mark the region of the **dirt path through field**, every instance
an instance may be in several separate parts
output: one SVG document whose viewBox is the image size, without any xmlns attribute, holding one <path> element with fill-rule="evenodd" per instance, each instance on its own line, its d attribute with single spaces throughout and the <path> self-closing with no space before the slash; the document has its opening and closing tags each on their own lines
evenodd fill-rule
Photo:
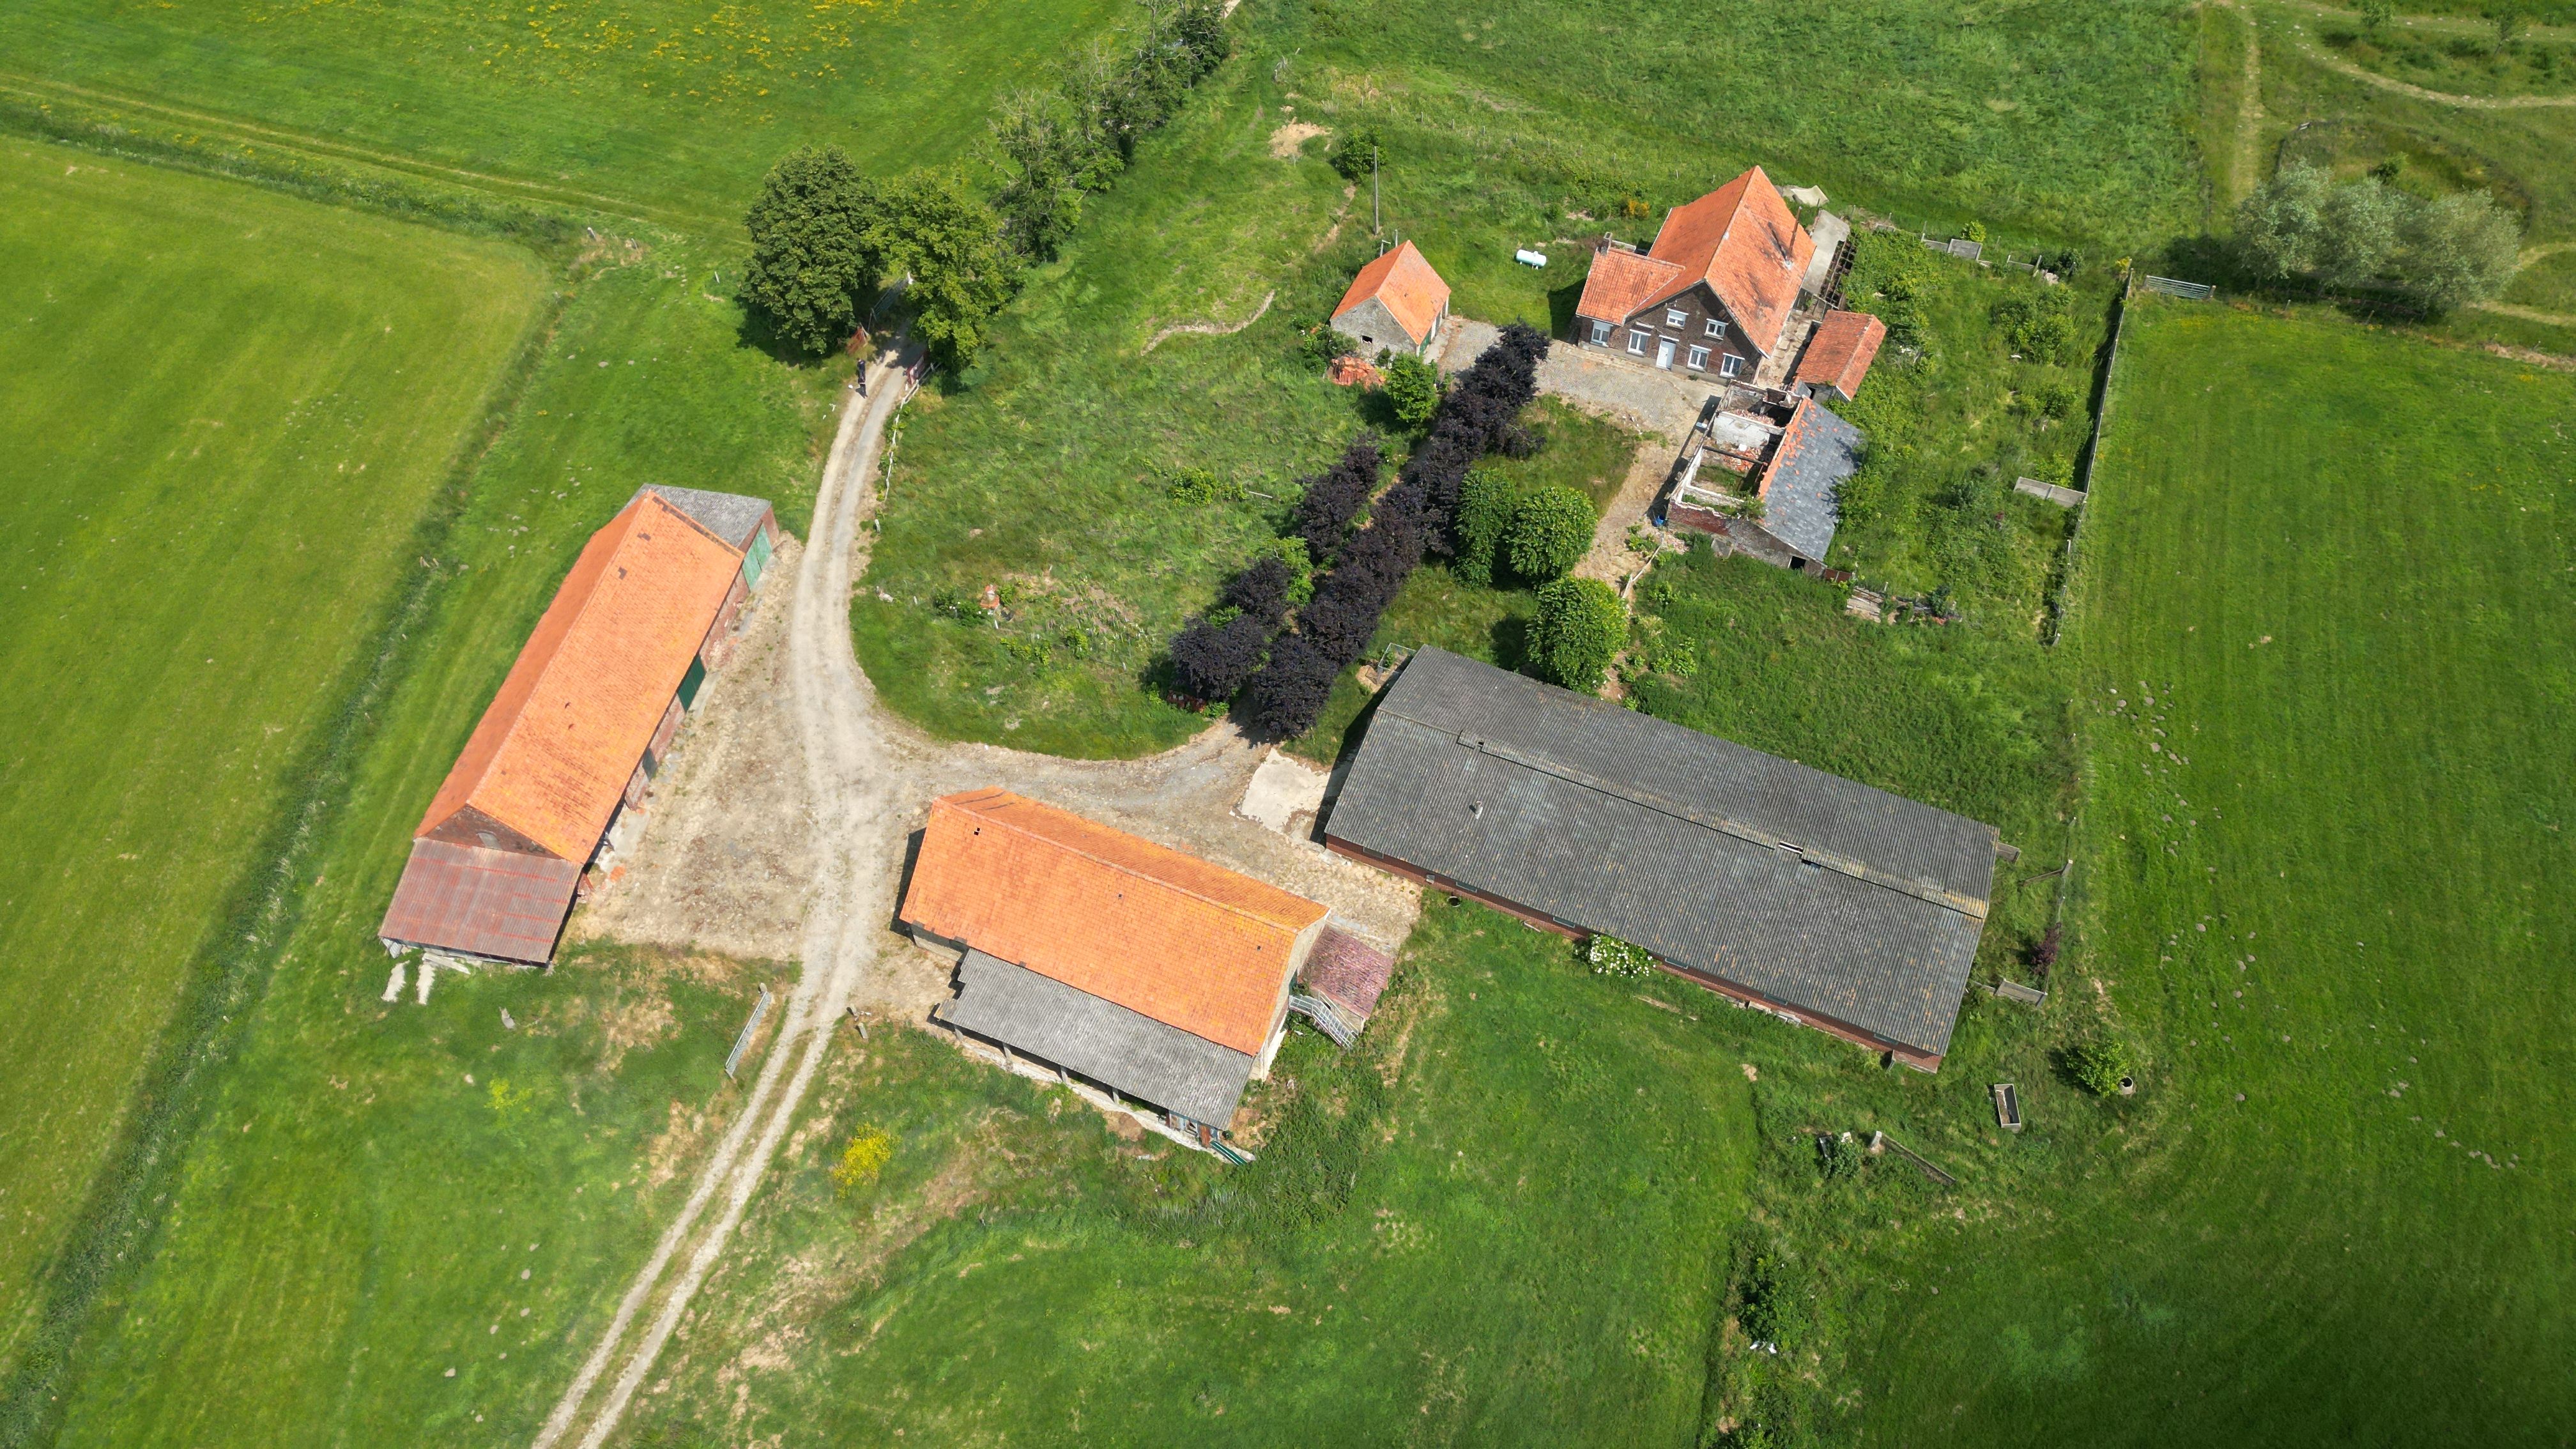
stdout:
<svg viewBox="0 0 2576 1449">
<path fill-rule="evenodd" d="M 2296 45 L 2303 55 L 2330 70 L 2375 87 L 2428 102 L 2461 108 L 2490 110 L 2576 107 L 2576 95 L 2529 95 L 2486 97 L 2439 92 L 2369 70 L 2351 61 L 2329 54 L 2300 34 Z"/>
<path fill-rule="evenodd" d="M 745 643 L 747 671 L 729 706 L 712 707 L 672 779 L 682 809 L 649 828 L 631 873 L 666 872 L 672 879 L 626 882 L 642 905 L 606 901 L 586 929 L 622 936 L 619 925 L 643 925 L 647 936 L 677 945 L 743 930 L 796 930 L 789 920 L 745 924 L 744 885 L 766 888 L 780 858 L 810 862 L 811 884 L 801 905 L 802 974 L 744 1108 L 534 1442 L 541 1449 L 572 1441 L 593 1449 L 609 1440 L 723 1253 L 797 1113 L 846 1007 L 915 1023 L 948 988 L 947 969 L 892 930 L 904 853 L 935 794 L 999 783 L 1270 881 L 1329 906 L 1348 927 L 1392 950 L 1408 934 L 1419 898 L 1410 886 L 1232 812 L 1266 751 L 1223 724 L 1164 754 L 1141 760 L 1084 762 L 932 740 L 882 711 L 852 652 L 849 617 L 852 582 L 866 562 L 882 438 L 904 392 L 900 372 L 882 357 L 868 369 L 869 395 L 846 410 L 823 474 L 813 536 L 796 562 L 792 595 L 784 603 L 782 669 L 761 673 L 761 625 Z M 696 847 L 747 836 L 759 821 L 803 821 L 804 840 L 756 853 Z M 800 759 L 766 746 L 793 737 Z"/>
</svg>

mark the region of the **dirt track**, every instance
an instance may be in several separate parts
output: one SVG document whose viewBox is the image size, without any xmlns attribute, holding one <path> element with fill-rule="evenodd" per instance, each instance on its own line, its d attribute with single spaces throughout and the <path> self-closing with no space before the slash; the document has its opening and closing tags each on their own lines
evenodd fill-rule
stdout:
<svg viewBox="0 0 2576 1449">
<path fill-rule="evenodd" d="M 901 396 L 900 374 L 882 358 L 870 366 L 867 399 L 851 398 L 822 478 L 813 539 L 792 559 L 793 587 L 764 599 L 732 668 L 719 677 L 656 790 L 655 815 L 622 877 L 584 909 L 573 928 L 580 933 L 801 960 L 803 971 L 743 1111 L 707 1163 L 686 1204 L 628 1287 L 614 1318 L 534 1443 L 548 1449 L 579 1431 L 583 1449 L 605 1444 L 724 1249 L 796 1114 L 846 1006 L 915 1022 L 947 991 L 946 969 L 893 930 L 901 865 L 934 795 L 998 783 L 1271 881 L 1326 904 L 1362 934 L 1393 948 L 1409 931 L 1419 898 L 1409 886 L 1232 813 L 1266 752 L 1222 725 L 1163 755 L 1127 762 L 1080 762 L 931 740 L 882 712 L 852 653 L 848 621 L 851 581 L 864 565 L 880 441 Z"/>
</svg>

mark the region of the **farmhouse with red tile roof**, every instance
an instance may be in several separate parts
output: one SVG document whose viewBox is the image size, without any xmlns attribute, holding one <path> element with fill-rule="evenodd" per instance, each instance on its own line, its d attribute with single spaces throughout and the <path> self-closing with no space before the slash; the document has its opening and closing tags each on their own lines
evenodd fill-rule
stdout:
<svg viewBox="0 0 2576 1449">
<path fill-rule="evenodd" d="M 1762 169 L 1756 166 L 1707 195 L 1670 211 L 1647 253 L 1605 240 L 1597 252 L 1576 309 L 1575 340 L 1583 345 L 1617 350 L 1662 368 L 1747 380 L 1780 349 L 1816 245 Z"/>
<path fill-rule="evenodd" d="M 1450 288 L 1411 242 L 1406 240 L 1363 267 L 1331 316 L 1332 327 L 1361 344 L 1364 355 L 1374 357 L 1380 347 L 1420 355 L 1430 349 L 1449 313 Z"/>
</svg>

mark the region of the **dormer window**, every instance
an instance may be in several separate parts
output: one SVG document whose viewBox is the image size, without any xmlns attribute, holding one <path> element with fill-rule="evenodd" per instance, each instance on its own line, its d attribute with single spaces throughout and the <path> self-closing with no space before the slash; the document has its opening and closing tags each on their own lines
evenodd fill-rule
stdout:
<svg viewBox="0 0 2576 1449">
<path fill-rule="evenodd" d="M 1678 329 L 1687 325 L 1687 314 L 1679 309 L 1668 309 L 1665 315 L 1667 326 Z"/>
<path fill-rule="evenodd" d="M 1705 335 L 1712 338 L 1718 338 L 1723 336 L 1725 331 L 1725 322 L 1712 317 L 1705 322 Z"/>
</svg>

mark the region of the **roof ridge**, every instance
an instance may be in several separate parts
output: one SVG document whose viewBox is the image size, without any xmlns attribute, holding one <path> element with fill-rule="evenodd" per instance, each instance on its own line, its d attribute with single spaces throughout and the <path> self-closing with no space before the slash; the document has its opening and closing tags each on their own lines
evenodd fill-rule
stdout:
<svg viewBox="0 0 2576 1449">
<path fill-rule="evenodd" d="M 978 818 L 1009 829 L 1022 836 L 1081 857 L 1126 876 L 1160 886 L 1175 893 L 1260 925 L 1275 928 L 1286 924 L 1280 920 L 1216 898 L 1162 877 L 1150 876 L 1078 845 L 1045 835 L 1013 821 L 968 810 Z M 1000 786 L 990 787 L 985 799 L 1002 796 L 1050 809 L 1059 808 Z M 1192 860 L 1196 858 L 1129 832 L 1121 832 L 1145 844 L 1168 852 L 1181 859 Z M 967 809 L 952 796 L 933 801 L 934 808 L 944 805 L 961 810 Z M 1069 812 L 1061 812 L 1087 825 L 1098 824 Z M 1245 879 L 1274 890 L 1278 888 L 1245 875 Z M 1199 862 L 1217 870 L 1212 862 Z"/>
</svg>

